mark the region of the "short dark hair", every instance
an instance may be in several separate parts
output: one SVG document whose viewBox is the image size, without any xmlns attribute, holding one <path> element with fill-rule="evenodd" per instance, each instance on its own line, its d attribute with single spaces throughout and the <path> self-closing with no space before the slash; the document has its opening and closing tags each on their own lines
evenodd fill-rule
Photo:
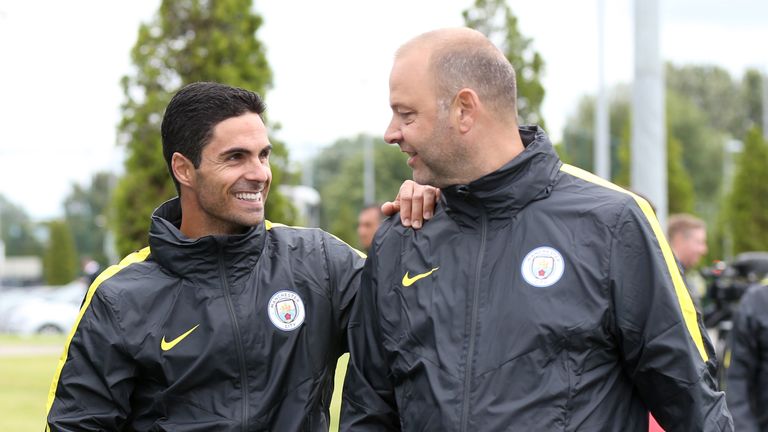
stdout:
<svg viewBox="0 0 768 432">
<path fill-rule="evenodd" d="M 380 218 L 383 218 L 384 214 L 381 210 L 381 205 L 377 203 L 371 203 L 363 206 L 360 210 L 358 214 L 361 214 L 366 211 L 370 210 L 374 210 L 379 214 Z"/>
<path fill-rule="evenodd" d="M 180 185 L 173 173 L 171 162 L 173 153 L 177 152 L 189 159 L 197 169 L 200 165 L 203 148 L 210 142 L 215 126 L 225 120 L 251 112 L 261 116 L 267 107 L 257 93 L 244 89 L 213 82 L 197 82 L 185 86 L 174 95 L 166 108 L 161 127 L 163 154 L 170 174 L 179 193 Z"/>
</svg>

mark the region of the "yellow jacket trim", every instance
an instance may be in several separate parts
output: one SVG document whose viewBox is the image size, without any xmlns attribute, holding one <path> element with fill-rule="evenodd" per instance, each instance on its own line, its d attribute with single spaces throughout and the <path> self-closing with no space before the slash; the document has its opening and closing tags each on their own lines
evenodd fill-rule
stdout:
<svg viewBox="0 0 768 432">
<path fill-rule="evenodd" d="M 150 248 L 146 247 L 125 257 L 119 264 L 110 266 L 96 278 L 89 288 L 84 301 L 74 325 L 67 338 L 62 355 L 60 357 L 56 371 L 53 377 L 48 396 L 46 411 L 46 430 L 48 431 L 47 419 L 54 401 L 57 388 L 61 372 L 68 356 L 69 347 L 73 337 L 85 312 L 88 308 L 95 293 L 100 284 L 131 264 L 143 261 L 150 255 Z"/>
<path fill-rule="evenodd" d="M 589 182 L 632 196 L 641 209 L 649 223 L 660 247 L 669 273 L 671 277 L 678 302 L 683 315 L 685 324 L 703 360 L 707 362 L 708 358 L 700 329 L 698 325 L 697 314 L 688 290 L 679 269 L 673 253 L 667 241 L 659 222 L 647 200 L 637 195 L 584 170 L 564 163 L 561 168 L 562 171 Z"/>
</svg>

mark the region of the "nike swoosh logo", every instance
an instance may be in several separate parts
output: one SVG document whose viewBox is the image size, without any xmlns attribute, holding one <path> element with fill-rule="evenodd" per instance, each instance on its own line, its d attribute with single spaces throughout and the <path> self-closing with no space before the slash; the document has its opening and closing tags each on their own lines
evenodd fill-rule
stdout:
<svg viewBox="0 0 768 432">
<path fill-rule="evenodd" d="M 439 269 L 439 267 L 437 267 L 427 272 L 423 273 L 410 277 L 408 272 L 404 275 L 402 281 L 402 285 L 405 287 L 411 286 L 415 282 L 428 276 Z"/>
<path fill-rule="evenodd" d="M 170 341 L 166 341 L 164 335 L 161 341 L 161 349 L 164 351 L 168 351 L 174 347 L 185 338 L 195 330 L 200 325 L 198 324 L 184 333 L 178 337 Z"/>
</svg>

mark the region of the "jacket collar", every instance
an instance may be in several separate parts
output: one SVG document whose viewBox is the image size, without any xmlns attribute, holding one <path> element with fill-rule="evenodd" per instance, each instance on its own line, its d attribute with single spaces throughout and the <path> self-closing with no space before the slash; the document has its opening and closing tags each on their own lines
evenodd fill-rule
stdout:
<svg viewBox="0 0 768 432">
<path fill-rule="evenodd" d="M 263 251 L 266 235 L 265 224 L 261 223 L 241 235 L 214 235 L 193 239 L 187 238 L 179 229 L 181 222 L 181 212 L 180 199 L 176 197 L 164 203 L 153 212 L 149 234 L 150 250 L 155 260 L 164 268 L 187 279 L 197 274 L 210 279 L 210 271 L 217 271 L 223 263 L 229 276 L 240 276 L 250 273 Z"/>
<path fill-rule="evenodd" d="M 464 185 L 454 185 L 444 189 L 441 200 L 448 214 L 462 225 L 474 225 L 484 213 L 490 223 L 502 222 L 510 219 L 521 209 L 534 200 L 546 198 L 550 193 L 561 164 L 560 160 L 555 152 L 549 139 L 543 129 L 536 126 L 522 126 L 519 130 L 525 148 L 523 152 L 496 171 Z"/>
</svg>

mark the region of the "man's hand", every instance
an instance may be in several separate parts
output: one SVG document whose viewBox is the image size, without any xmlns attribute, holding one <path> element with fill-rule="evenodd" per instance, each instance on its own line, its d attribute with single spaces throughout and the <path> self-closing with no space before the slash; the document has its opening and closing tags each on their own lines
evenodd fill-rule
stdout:
<svg viewBox="0 0 768 432">
<path fill-rule="evenodd" d="M 435 208 L 440 196 L 440 189 L 431 186 L 421 185 L 411 180 L 406 180 L 401 186 L 397 196 L 393 202 L 386 202 L 380 207 L 385 216 L 390 216 L 399 211 L 402 224 L 407 227 L 411 227 L 415 229 L 420 229 L 424 221 L 430 219 L 434 213 Z"/>
</svg>

